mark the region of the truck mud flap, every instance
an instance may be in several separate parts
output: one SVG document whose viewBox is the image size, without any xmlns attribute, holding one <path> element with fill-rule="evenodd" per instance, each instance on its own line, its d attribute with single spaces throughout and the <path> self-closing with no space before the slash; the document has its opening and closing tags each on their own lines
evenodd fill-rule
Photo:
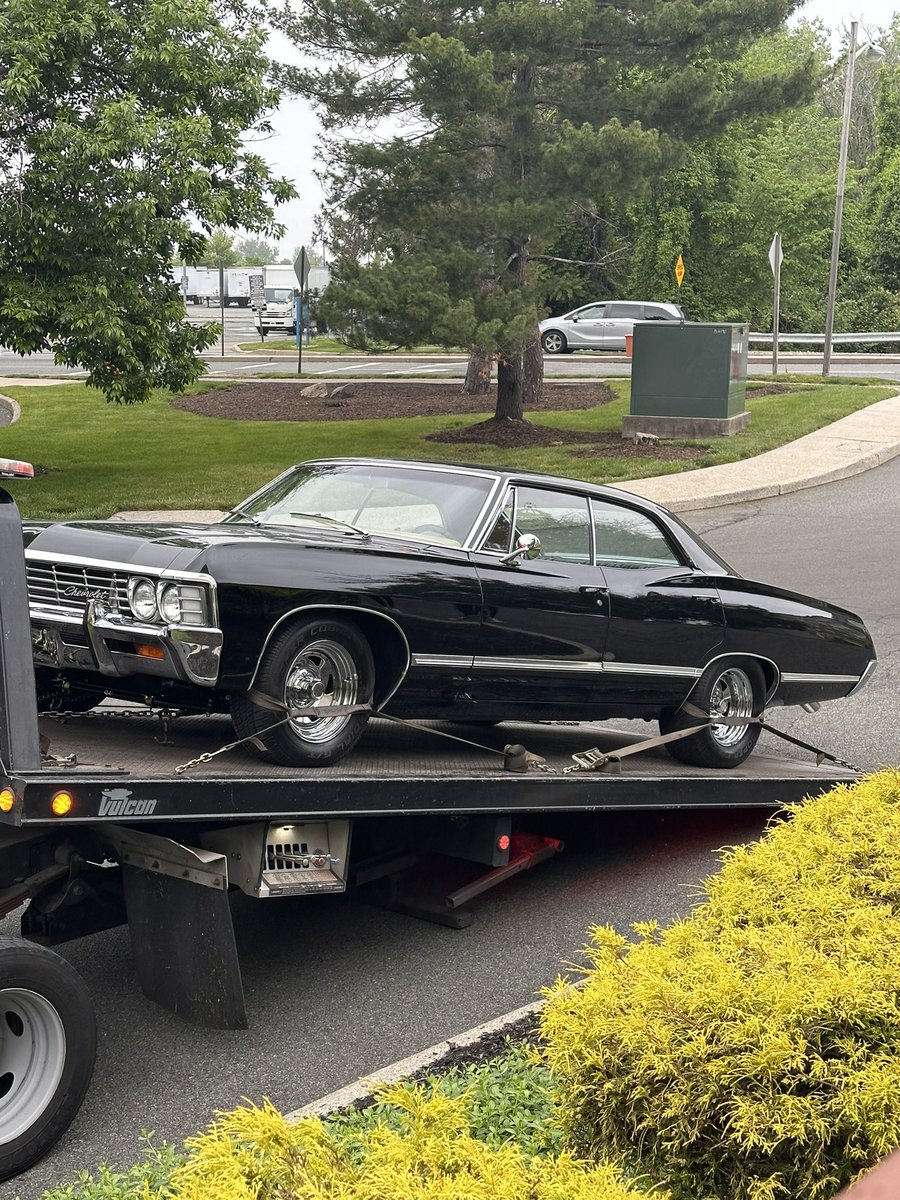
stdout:
<svg viewBox="0 0 900 1200">
<path fill-rule="evenodd" d="M 248 1026 L 241 975 L 228 896 L 226 864 L 224 856 L 183 846 L 169 839 L 132 830 L 106 826 L 106 831 L 118 850 L 122 866 L 124 891 L 135 966 L 143 994 L 189 1022 L 217 1028 L 242 1029 Z"/>
</svg>

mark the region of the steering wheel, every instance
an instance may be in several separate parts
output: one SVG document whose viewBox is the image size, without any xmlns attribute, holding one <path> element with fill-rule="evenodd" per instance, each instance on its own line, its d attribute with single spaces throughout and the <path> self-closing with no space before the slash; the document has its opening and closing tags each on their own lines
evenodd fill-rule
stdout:
<svg viewBox="0 0 900 1200">
<path fill-rule="evenodd" d="M 417 534 L 434 534 L 441 537 L 448 537 L 449 535 L 447 531 L 443 526 L 435 524 L 425 524 L 420 526 L 413 528 L 411 532 Z"/>
</svg>

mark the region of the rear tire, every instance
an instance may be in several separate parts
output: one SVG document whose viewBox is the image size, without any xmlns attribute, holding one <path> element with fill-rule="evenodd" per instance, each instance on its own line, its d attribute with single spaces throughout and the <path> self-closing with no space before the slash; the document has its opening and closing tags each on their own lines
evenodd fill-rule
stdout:
<svg viewBox="0 0 900 1200">
<path fill-rule="evenodd" d="M 47 1153 L 68 1128 L 79 1109 L 92 1077 L 96 1051 L 96 1025 L 90 997 L 83 980 L 67 962 L 47 949 L 17 938 L 0 938 L 0 1180 L 19 1174 Z"/>
<path fill-rule="evenodd" d="M 741 717 L 758 716 L 763 709 L 766 693 L 765 677 L 759 664 L 751 660 L 723 660 L 708 667 L 689 696 L 689 701 L 695 706 L 714 715 Z M 761 731 L 758 723 L 740 726 L 709 725 L 695 735 L 666 744 L 666 749 L 673 758 L 684 763 L 717 769 L 738 767 L 749 756 L 758 741 Z M 681 709 L 668 709 L 660 716 L 659 725 L 661 733 L 666 734 L 699 723 L 700 718 L 690 716 Z"/>
<path fill-rule="evenodd" d="M 293 708 L 368 703 L 374 691 L 374 659 L 367 641 L 355 626 L 325 615 L 288 626 L 274 636 L 262 657 L 254 685 L 255 689 Z M 263 760 L 289 766 L 329 766 L 344 757 L 356 745 L 368 720 L 369 712 L 311 718 L 302 716 L 279 724 L 279 713 L 255 704 L 245 693 L 231 697 L 231 716 L 239 738 L 254 738 L 246 747 Z"/>
</svg>

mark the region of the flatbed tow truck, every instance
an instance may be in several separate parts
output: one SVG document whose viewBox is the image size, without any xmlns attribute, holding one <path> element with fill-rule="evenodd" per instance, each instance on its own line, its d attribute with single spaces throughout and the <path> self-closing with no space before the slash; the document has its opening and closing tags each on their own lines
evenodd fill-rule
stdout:
<svg viewBox="0 0 900 1200">
<path fill-rule="evenodd" d="M 0 917 L 22 908 L 21 937 L 0 937 L 0 1179 L 18 1174 L 48 1151 L 70 1125 L 91 1082 L 96 1040 L 92 1003 L 81 977 L 48 947 L 128 922 L 136 973 L 145 994 L 190 1022 L 238 1029 L 248 1025 L 229 903 L 230 889 L 269 899 L 380 886 L 381 901 L 407 912 L 459 927 L 471 919 L 464 906 L 472 897 L 563 849 L 561 841 L 529 832 L 555 814 L 636 809 L 778 807 L 856 778 L 854 771 L 825 754 L 826 767 L 756 753 L 736 770 L 720 771 L 681 766 L 643 739 L 594 725 L 536 724 L 483 729 L 373 718 L 360 749 L 340 765 L 323 769 L 278 768 L 242 756 L 227 718 L 181 716 L 107 702 L 91 712 L 50 719 L 37 711 L 20 517 L 11 495 L 0 491 Z M 435 897 L 408 890 L 413 866 L 432 853 L 467 868 L 467 877 Z M 0 461 L 0 476 L 28 475 L 30 467 Z"/>
</svg>

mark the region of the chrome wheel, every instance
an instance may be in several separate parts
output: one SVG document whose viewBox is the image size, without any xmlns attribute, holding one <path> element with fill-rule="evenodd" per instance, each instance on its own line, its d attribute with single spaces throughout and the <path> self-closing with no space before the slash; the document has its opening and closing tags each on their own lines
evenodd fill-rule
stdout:
<svg viewBox="0 0 900 1200">
<path fill-rule="evenodd" d="M 291 708 L 332 706 L 358 703 L 359 681 L 356 663 L 352 654 L 344 645 L 331 639 L 323 638 L 307 644 L 294 659 L 285 676 L 284 703 Z M 298 737 L 309 743 L 326 743 L 336 736 L 350 723 L 353 714 L 321 717 L 295 717 L 290 720 L 290 726 Z"/>
<path fill-rule="evenodd" d="M 752 717 L 754 705 L 754 688 L 748 676 L 740 667 L 730 667 L 722 672 L 712 685 L 709 704 L 710 715 L 739 719 Z M 748 724 L 712 724 L 711 735 L 720 746 L 728 748 L 736 746 L 747 733 Z"/>
<path fill-rule="evenodd" d="M 0 991 L 0 1143 L 11 1142 L 30 1129 L 46 1110 L 56 1094 L 66 1062 L 66 1036 L 62 1019 L 53 1004 L 41 994 L 22 988 L 11 988 Z"/>
</svg>

